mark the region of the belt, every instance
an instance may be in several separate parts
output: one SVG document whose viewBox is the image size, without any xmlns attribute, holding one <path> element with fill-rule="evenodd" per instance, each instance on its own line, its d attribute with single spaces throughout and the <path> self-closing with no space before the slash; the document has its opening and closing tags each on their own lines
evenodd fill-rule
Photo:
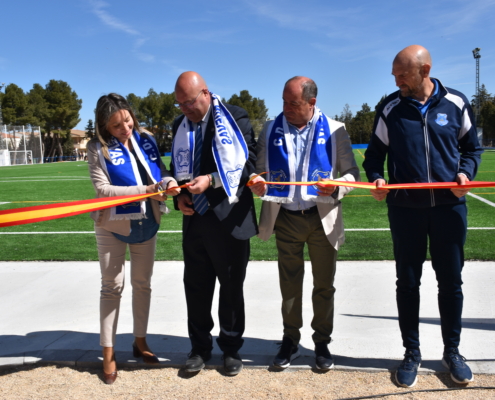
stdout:
<svg viewBox="0 0 495 400">
<path fill-rule="evenodd" d="M 305 210 L 290 210 L 282 207 L 282 211 L 283 210 L 289 214 L 294 215 L 307 215 L 316 213 L 318 210 L 317 211 L 317 206 L 314 206 L 310 208 Z"/>
</svg>

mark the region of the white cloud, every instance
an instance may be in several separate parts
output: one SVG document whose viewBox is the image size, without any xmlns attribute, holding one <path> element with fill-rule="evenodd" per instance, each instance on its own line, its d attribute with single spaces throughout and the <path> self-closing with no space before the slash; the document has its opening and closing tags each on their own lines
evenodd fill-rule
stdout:
<svg viewBox="0 0 495 400">
<path fill-rule="evenodd" d="M 469 2 L 448 0 L 429 4 L 430 9 L 425 14 L 429 16 L 430 22 L 438 26 L 443 35 L 453 35 L 468 31 L 477 27 L 484 18 L 487 18 L 485 23 L 491 24 L 492 17 L 495 10 L 495 0 L 473 0 Z"/>
<path fill-rule="evenodd" d="M 304 31 L 321 32 L 322 35 L 349 34 L 349 31 L 341 31 L 337 28 L 339 25 L 339 21 L 344 20 L 350 22 L 359 20 L 364 16 L 363 7 L 358 7 L 339 9 L 333 6 L 329 7 L 317 6 L 319 7 L 311 7 L 311 3 L 307 3 L 307 6 L 301 7 L 301 2 L 291 4 L 287 1 L 274 3 L 269 1 L 251 0 L 245 0 L 245 2 L 253 11 L 257 15 L 273 20 L 281 26 Z"/>
<path fill-rule="evenodd" d="M 172 62 L 170 61 L 163 60 L 162 63 L 163 64 L 170 68 L 173 71 L 178 74 L 188 71 L 189 70 L 178 66 Z"/>
<path fill-rule="evenodd" d="M 128 34 L 139 37 L 140 33 L 130 26 L 120 21 L 115 17 L 111 15 L 103 9 L 109 6 L 106 2 L 98 0 L 91 0 L 90 3 L 92 6 L 92 12 L 106 25 L 114 29 L 119 30 Z"/>
<path fill-rule="evenodd" d="M 113 16 L 104 9 L 110 7 L 106 2 L 99 0 L 89 0 L 92 7 L 92 11 L 99 19 L 102 23 L 111 28 L 129 35 L 135 38 L 132 49 L 132 53 L 140 60 L 147 63 L 151 63 L 155 61 L 155 57 L 154 55 L 139 51 L 139 50 L 149 39 L 143 35 L 138 31 L 127 24 L 121 21 L 117 18 Z"/>
<path fill-rule="evenodd" d="M 135 54 L 137 57 L 139 59 L 144 62 L 151 63 L 155 61 L 155 56 L 150 54 L 139 52 L 135 52 Z"/>
</svg>

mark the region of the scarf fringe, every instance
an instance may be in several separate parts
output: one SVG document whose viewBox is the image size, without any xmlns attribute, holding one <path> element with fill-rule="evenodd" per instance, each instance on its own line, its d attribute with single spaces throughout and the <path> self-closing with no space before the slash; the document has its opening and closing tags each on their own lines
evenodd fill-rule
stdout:
<svg viewBox="0 0 495 400">
<path fill-rule="evenodd" d="M 117 214 L 113 215 L 108 219 L 111 220 L 137 220 L 146 219 L 146 215 L 144 215 L 140 213 L 135 213 L 131 214 Z"/>
<path fill-rule="evenodd" d="M 261 200 L 266 201 L 280 203 L 288 204 L 293 202 L 292 199 L 285 197 L 268 196 L 265 196 L 261 197 Z"/>
</svg>

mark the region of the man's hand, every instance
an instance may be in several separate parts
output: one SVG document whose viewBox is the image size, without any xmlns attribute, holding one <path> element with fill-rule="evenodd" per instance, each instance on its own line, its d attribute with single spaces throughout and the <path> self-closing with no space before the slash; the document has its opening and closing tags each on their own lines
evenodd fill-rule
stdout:
<svg viewBox="0 0 495 400">
<path fill-rule="evenodd" d="M 378 201 L 380 201 L 384 200 L 389 192 L 389 190 L 387 189 L 371 189 L 370 192 L 373 197 Z M 378 188 L 379 188 L 386 184 L 386 181 L 383 179 L 378 179 L 373 182 L 376 186 Z"/>
<path fill-rule="evenodd" d="M 250 190 L 256 195 L 261 197 L 262 196 L 266 193 L 267 187 L 265 179 L 259 176 L 258 176 L 251 181 L 252 185 L 249 186 Z"/>
<path fill-rule="evenodd" d="M 471 190 L 466 188 L 462 188 L 456 189 L 456 188 L 452 188 L 451 190 L 456 197 L 460 198 L 466 195 L 466 194 Z M 461 185 L 463 185 L 470 181 L 469 180 L 464 174 L 458 174 L 456 178 L 456 182 Z"/>
<path fill-rule="evenodd" d="M 189 216 L 193 215 L 195 211 L 194 210 L 191 206 L 193 205 L 191 198 L 186 194 L 181 194 L 176 197 L 177 201 L 177 204 L 180 210 L 184 215 Z"/>
<path fill-rule="evenodd" d="M 195 178 L 188 183 L 187 184 L 187 189 L 188 189 L 190 193 L 196 194 L 200 194 L 207 190 L 210 185 L 210 178 L 206 175 L 200 175 Z"/>
<path fill-rule="evenodd" d="M 336 189 L 337 187 L 338 186 L 329 185 L 325 185 L 319 182 L 324 182 L 329 180 L 331 179 L 320 179 L 316 184 L 319 197 L 320 196 L 327 197 L 332 195 Z"/>
<path fill-rule="evenodd" d="M 167 183 L 167 184 L 165 188 L 167 190 L 167 194 L 173 196 L 174 196 L 178 195 L 181 191 L 182 190 L 178 187 L 178 183 L 173 179 Z M 176 187 L 175 189 L 171 190 L 167 189 L 169 188 L 173 188 Z"/>
</svg>

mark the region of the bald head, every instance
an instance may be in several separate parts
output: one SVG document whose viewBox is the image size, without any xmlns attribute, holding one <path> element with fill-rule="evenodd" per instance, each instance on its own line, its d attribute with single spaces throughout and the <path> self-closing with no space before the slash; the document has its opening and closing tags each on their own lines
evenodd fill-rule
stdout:
<svg viewBox="0 0 495 400">
<path fill-rule="evenodd" d="M 181 74 L 178 78 L 175 86 L 175 90 L 185 90 L 189 88 L 199 91 L 200 89 L 207 88 L 206 82 L 201 75 L 196 72 L 192 71 L 188 71 Z"/>
<path fill-rule="evenodd" d="M 392 74 L 395 78 L 396 84 L 399 88 L 403 96 L 407 97 L 411 97 L 423 103 L 430 97 L 435 86 L 430 78 L 430 72 L 432 63 L 430 54 L 427 49 L 422 46 L 416 45 L 411 45 L 399 52 L 394 59 L 393 63 Z"/>
<path fill-rule="evenodd" d="M 412 45 L 405 48 L 397 54 L 394 60 L 394 64 L 397 63 L 405 65 L 415 65 L 420 67 L 428 63 L 431 69 L 432 62 L 430 54 L 428 50 L 422 46 L 418 45 Z"/>
<path fill-rule="evenodd" d="M 208 109 L 210 102 L 210 95 L 205 80 L 197 73 L 193 71 L 188 71 L 181 74 L 178 78 L 175 87 L 175 94 L 176 100 L 185 116 L 193 122 L 198 122 L 202 120 Z"/>
</svg>

